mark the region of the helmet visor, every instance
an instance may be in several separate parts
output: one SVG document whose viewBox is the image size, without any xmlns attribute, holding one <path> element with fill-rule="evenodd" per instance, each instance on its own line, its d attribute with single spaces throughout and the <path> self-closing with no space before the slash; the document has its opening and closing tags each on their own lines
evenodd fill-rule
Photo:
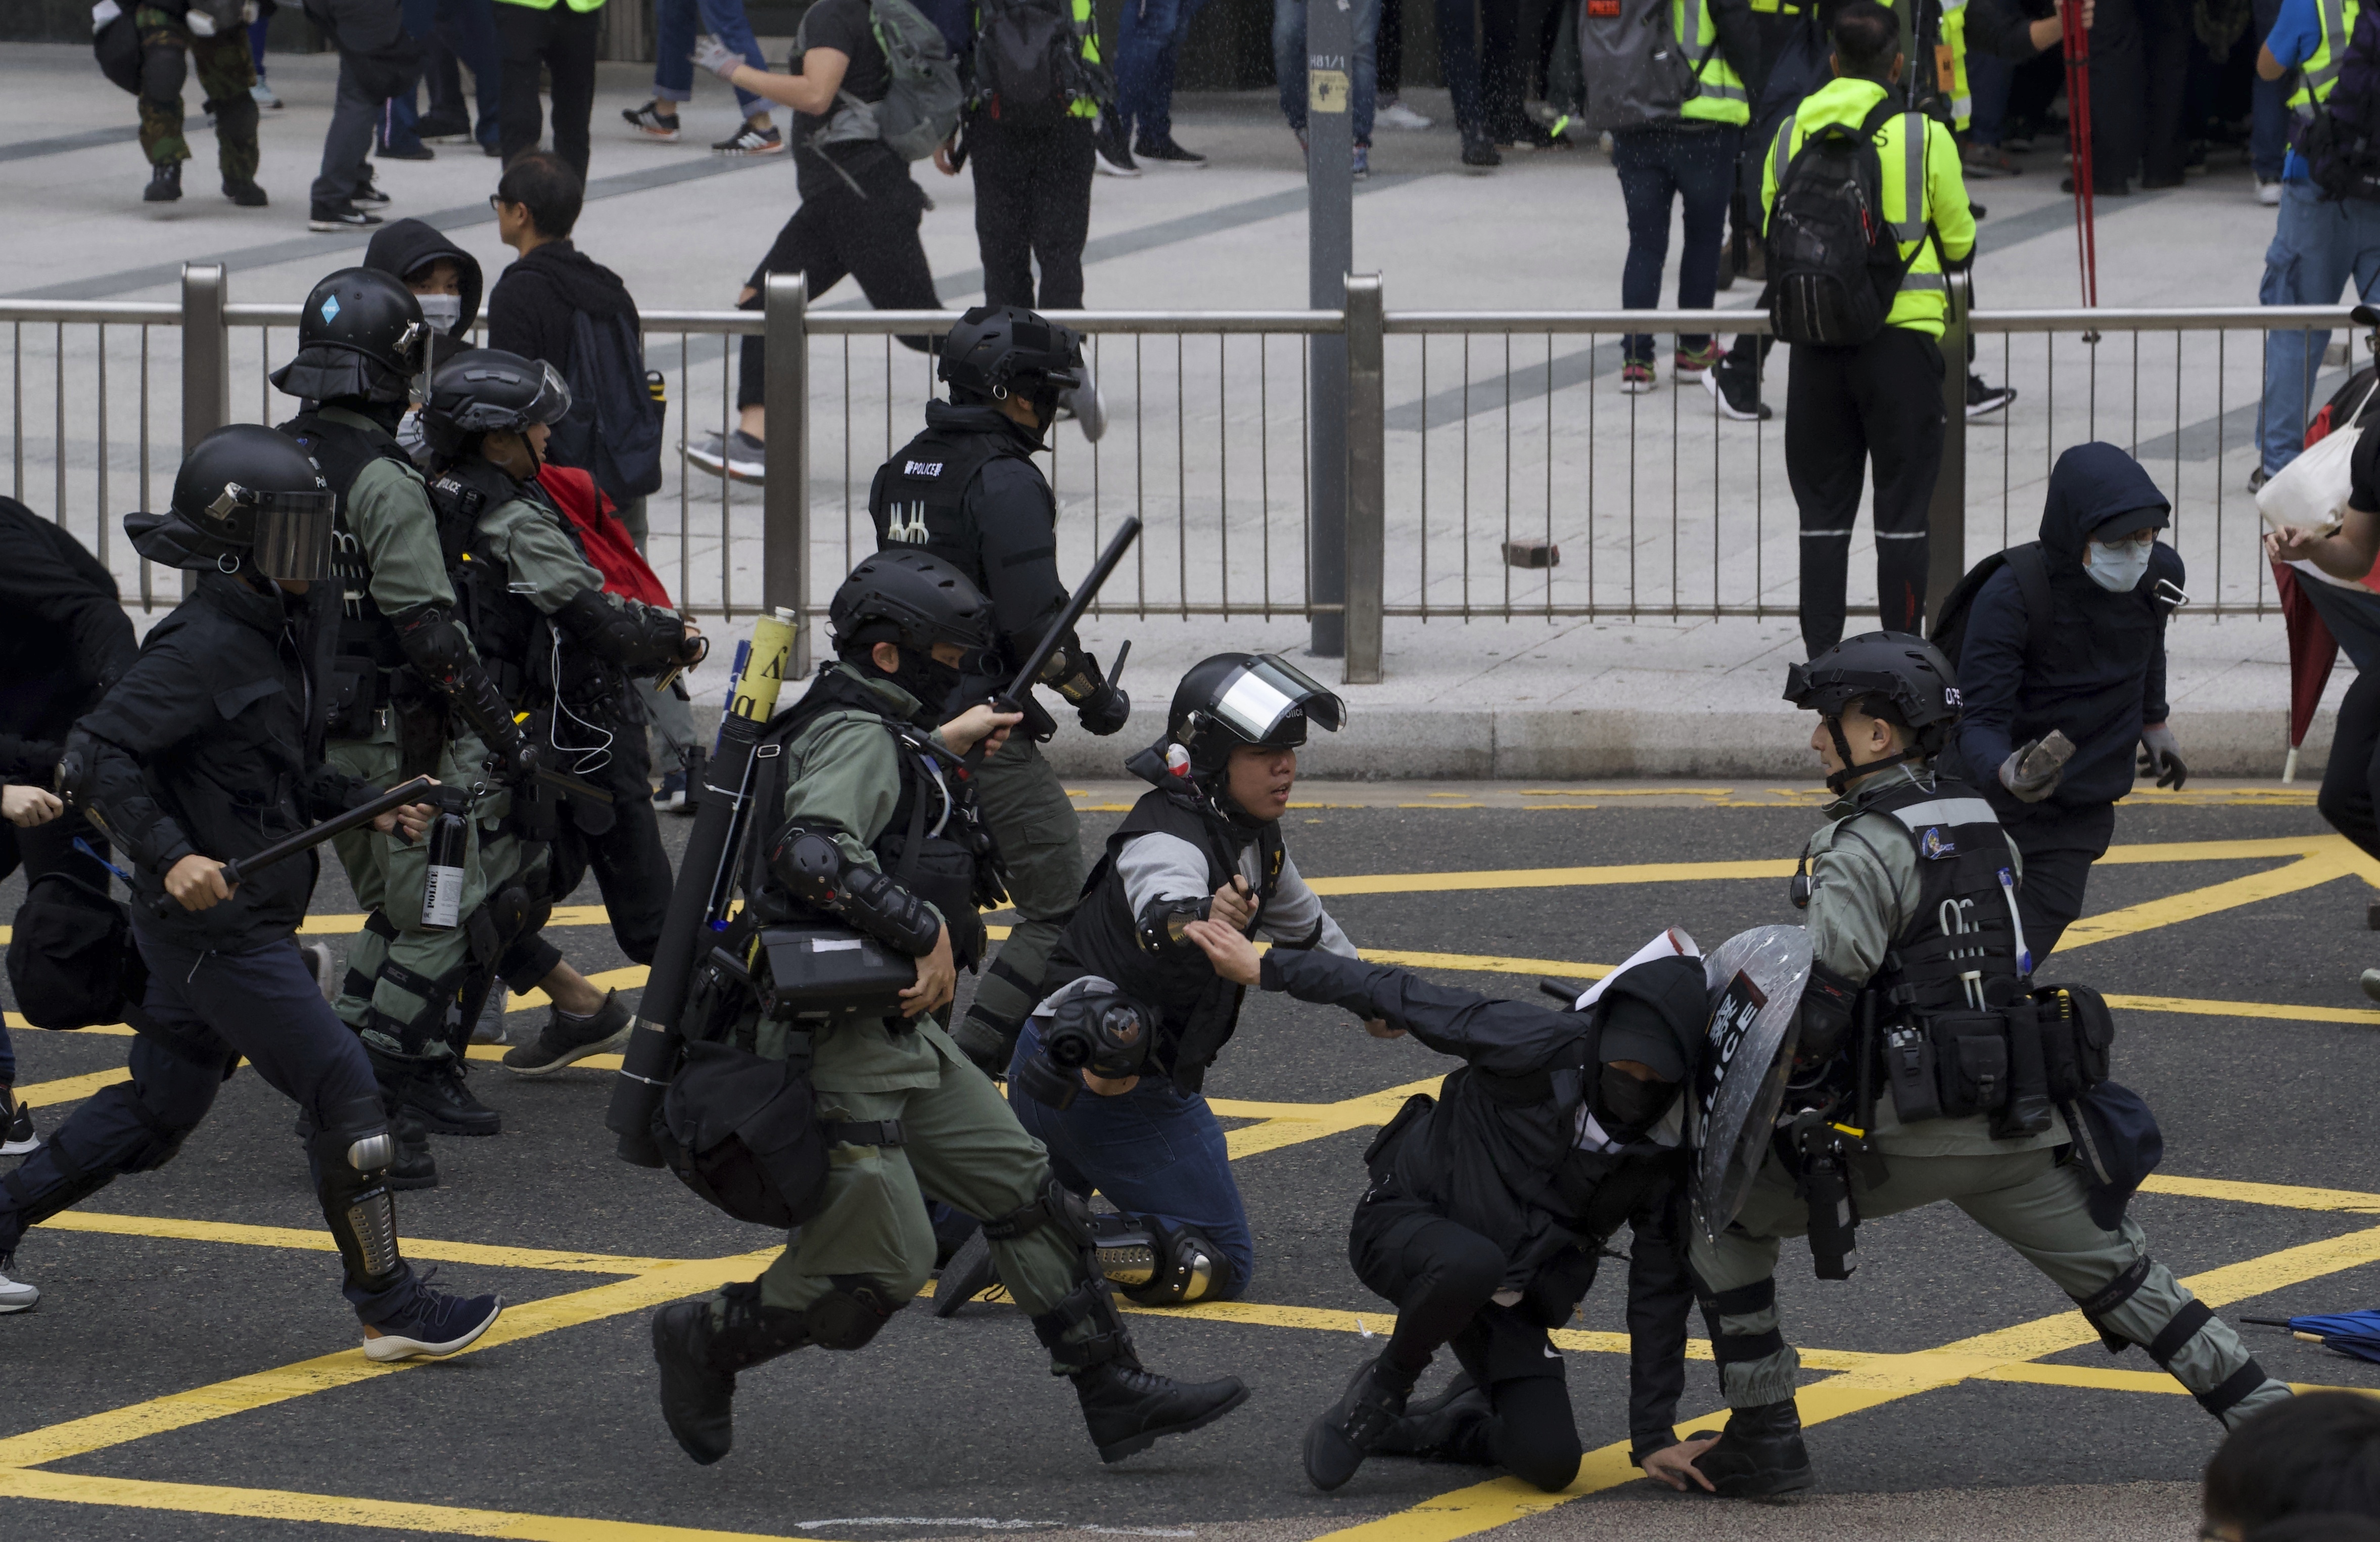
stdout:
<svg viewBox="0 0 2380 1542">
<path fill-rule="evenodd" d="M 1309 720 L 1328 731 L 1336 731 L 1344 720 L 1344 704 L 1335 694 L 1276 655 L 1265 655 L 1253 658 L 1229 677 L 1216 699 L 1212 714 L 1237 737 L 1251 744 L 1291 747 L 1305 741 L 1305 723 Z M 1295 715 L 1301 717 L 1295 724 L 1284 722 Z"/>
<path fill-rule="evenodd" d="M 255 510 L 250 560 L 256 570 L 270 578 L 292 581 L 323 581 L 331 577 L 336 496 L 327 491 L 311 490 L 301 492 L 265 492 L 246 494 L 244 500 Z"/>
</svg>

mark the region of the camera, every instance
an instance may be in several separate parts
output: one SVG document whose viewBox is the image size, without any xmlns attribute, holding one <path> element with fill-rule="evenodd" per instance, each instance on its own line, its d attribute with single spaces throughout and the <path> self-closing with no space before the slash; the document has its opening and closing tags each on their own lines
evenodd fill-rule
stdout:
<svg viewBox="0 0 2380 1542">
<path fill-rule="evenodd" d="M 1156 1040 L 1156 1013 L 1112 990 L 1081 989 L 1057 1002 L 1041 1024 L 1039 1053 L 1023 1065 L 1016 1079 L 1029 1095 L 1062 1110 L 1067 1108 L 1084 1087 L 1079 1071 L 1106 1080 L 1118 1080 L 1141 1074 Z"/>
</svg>

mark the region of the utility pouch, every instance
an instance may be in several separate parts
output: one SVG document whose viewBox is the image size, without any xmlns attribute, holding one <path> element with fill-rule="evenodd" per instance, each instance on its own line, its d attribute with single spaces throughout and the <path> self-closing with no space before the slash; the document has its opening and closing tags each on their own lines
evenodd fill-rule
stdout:
<svg viewBox="0 0 2380 1542">
<path fill-rule="evenodd" d="M 1941 1117 L 1955 1118 L 1998 1111 L 2009 1098 L 2010 1059 L 2006 1022 L 2000 1013 L 1962 1012 L 1937 1015 L 1927 1020 L 1926 1029 L 1934 1047 Z"/>
<path fill-rule="evenodd" d="M 2088 987 L 2052 984 L 2034 989 L 2032 998 L 2040 1026 L 2048 1095 L 2058 1103 L 2077 1099 L 2109 1077 L 2115 1029 L 2112 1015 L 2101 994 Z"/>
<path fill-rule="evenodd" d="M 696 1194 L 735 1218 L 783 1230 L 803 1222 L 820 1208 L 829 1168 L 829 1132 L 817 1118 L 808 1055 L 771 1060 L 725 1044 L 693 1042 L 653 1117 L 652 1134 L 672 1171 Z"/>
<path fill-rule="evenodd" d="M 1933 1045 L 1924 1027 L 1904 1022 L 1883 1032 L 1881 1052 L 1885 1075 L 1900 1121 L 1908 1124 L 1941 1118 L 1944 1113 L 1937 1088 L 1936 1059 Z"/>
<path fill-rule="evenodd" d="M 396 727 L 400 778 L 436 774 L 445 743 L 447 722 L 443 702 L 433 698 L 399 697 L 390 704 Z"/>
<path fill-rule="evenodd" d="M 380 668 L 370 656 L 340 656 L 334 659 L 329 681 L 327 731 L 332 740 L 359 740 L 369 738 L 374 730 L 374 716 L 380 703 Z"/>
<path fill-rule="evenodd" d="M 1994 1112 L 1991 1132 L 1995 1139 L 2017 1139 L 2048 1131 L 2053 1118 L 2047 1085 L 2044 1037 L 2034 999 L 2022 996 L 2003 1009 L 2009 1065 L 2009 1094 L 2003 1106 Z"/>
<path fill-rule="evenodd" d="M 832 923 L 804 921 L 767 927 L 759 935 L 761 972 L 755 983 L 763 1018 L 777 1022 L 815 1022 L 895 1017 L 901 1012 L 900 992 L 917 985 L 917 963 L 858 931 Z"/>
</svg>

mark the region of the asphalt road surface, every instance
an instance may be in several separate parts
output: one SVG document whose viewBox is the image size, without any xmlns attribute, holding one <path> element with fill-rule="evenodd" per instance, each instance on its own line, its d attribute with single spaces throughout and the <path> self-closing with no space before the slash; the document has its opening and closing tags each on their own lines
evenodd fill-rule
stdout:
<svg viewBox="0 0 2380 1542">
<path fill-rule="evenodd" d="M 15 1270 L 45 1292 L 39 1311 L 0 1320 L 0 1534 L 56 1539 L 469 1536 L 606 1539 L 750 1536 L 880 1542 L 1005 1530 L 1295 1542 L 1359 1528 L 1360 1542 L 1441 1542 L 1503 1525 L 1509 1537 L 2188 1536 L 2195 1479 L 2220 1430 L 2139 1352 L 2110 1359 L 2057 1290 L 1949 1207 L 1868 1223 L 1856 1279 L 1823 1284 L 1789 1242 L 1779 1279 L 1787 1334 L 1803 1349 L 1817 1491 L 1780 1504 L 1734 1504 L 1654 1491 L 1625 1466 L 1624 1266 L 1613 1265 L 1562 1341 L 1588 1460 L 1571 1496 L 1548 1498 L 1468 1468 L 1378 1459 L 1329 1497 L 1305 1483 L 1296 1446 L 1390 1319 L 1344 1263 L 1345 1226 L 1372 1125 L 1452 1064 L 1411 1042 L 1376 1043 L 1345 1016 L 1257 995 L 1207 1087 L 1226 1120 L 1260 1252 L 1246 1303 L 1132 1317 L 1146 1363 L 1179 1376 L 1241 1375 L 1255 1395 L 1218 1426 L 1104 1468 L 1015 1307 L 978 1303 L 948 1322 L 907 1311 L 861 1353 L 801 1352 L 743 1377 L 735 1454 L 710 1470 L 685 1460 L 660 1422 L 645 1321 L 656 1304 L 756 1273 L 779 1238 L 721 1218 L 664 1175 L 621 1165 L 600 1121 L 612 1076 L 596 1068 L 530 1082 L 484 1064 L 474 1085 L 505 1118 L 496 1139 L 433 1138 L 443 1182 L 399 1202 L 407 1253 L 454 1288 L 503 1291 L 512 1307 L 479 1349 L 443 1364 L 385 1369 L 363 1362 L 285 1100 L 243 1071 L 170 1167 L 125 1179 L 27 1237 Z M 2161 1256 L 2231 1318 L 2380 1305 L 2380 1154 L 2371 1137 L 2380 1026 L 2355 977 L 2380 949 L 2364 919 L 2380 870 L 2326 832 L 2310 797 L 2264 787 L 2133 801 L 2090 888 L 2088 913 L 2041 975 L 2088 982 L 2119 999 L 2118 1077 L 2156 1108 L 2168 1140 L 2165 1166 L 2135 1208 Z M 1583 978 L 1673 924 L 1711 946 L 1747 925 L 1792 919 L 1782 875 L 1815 821 L 1811 789 L 1525 789 L 1305 787 L 1285 826 L 1292 851 L 1361 948 L 1487 991 L 1526 997 L 1548 971 Z M 125 1061 L 121 1034 L 16 1033 L 19 1085 L 46 1132 Z M 2295 1383 L 2380 1388 L 2380 1368 L 2249 1328 L 2266 1367 Z M 596 912 L 555 934 L 580 969 L 637 982 Z M 337 944 L 357 920 L 335 869 L 317 891 L 313 926 Z M 1681 1427 L 1715 1427 L 1716 1381 L 1699 1340 Z M 1123 789 L 1085 796 L 1090 845 L 1113 826 Z M 515 1004 L 514 1036 L 532 1033 L 543 1008 Z"/>
</svg>

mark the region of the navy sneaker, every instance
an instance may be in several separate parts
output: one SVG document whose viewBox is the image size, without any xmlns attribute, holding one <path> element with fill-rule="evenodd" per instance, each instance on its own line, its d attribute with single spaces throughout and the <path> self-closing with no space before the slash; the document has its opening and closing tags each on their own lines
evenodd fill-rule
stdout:
<svg viewBox="0 0 2380 1542">
<path fill-rule="evenodd" d="M 437 1358 L 452 1355 L 470 1346 L 494 1324 L 503 1310 L 502 1297 L 496 1294 L 459 1297 L 433 1289 L 424 1280 L 408 1310 L 368 1328 L 362 1346 L 369 1360 L 384 1363 L 418 1357 Z"/>
</svg>

